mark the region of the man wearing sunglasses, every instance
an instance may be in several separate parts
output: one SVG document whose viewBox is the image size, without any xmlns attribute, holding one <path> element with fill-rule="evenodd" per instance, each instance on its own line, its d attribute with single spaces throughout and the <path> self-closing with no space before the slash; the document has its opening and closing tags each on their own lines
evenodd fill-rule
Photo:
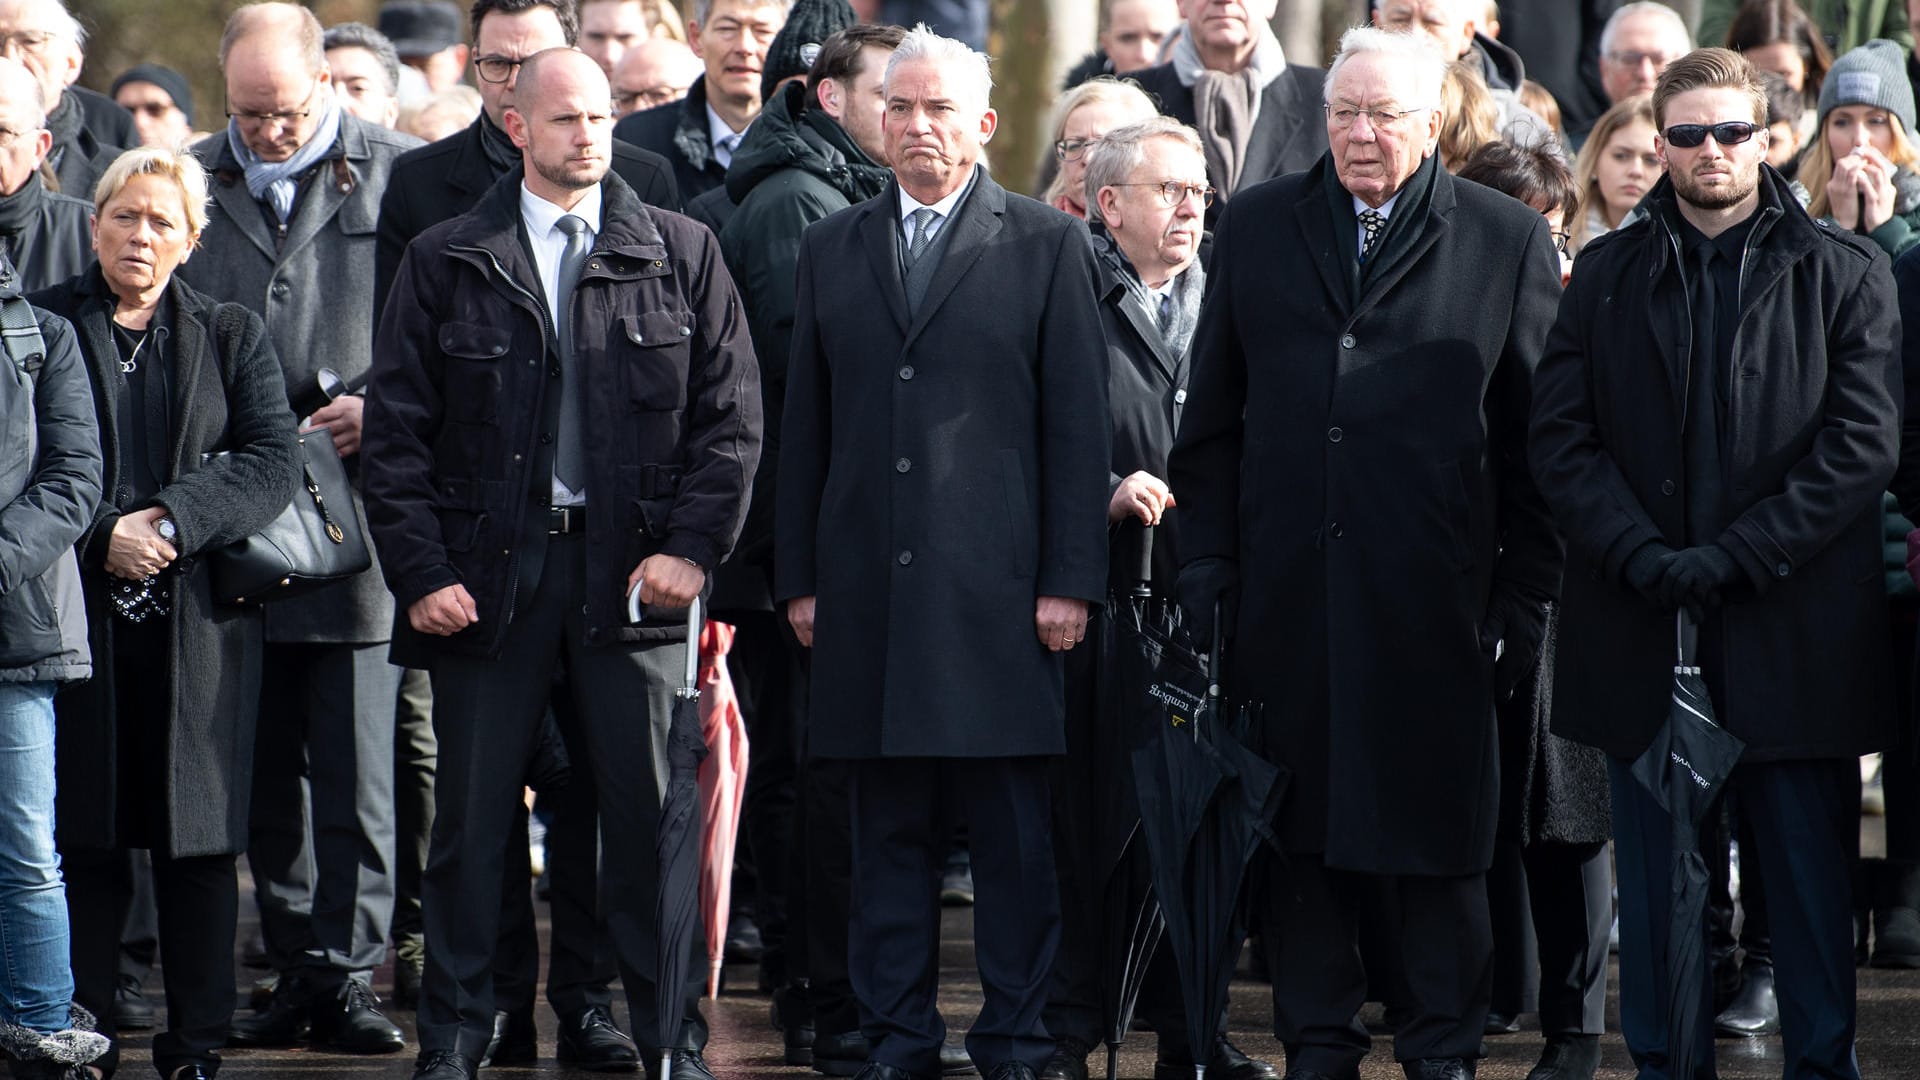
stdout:
<svg viewBox="0 0 1920 1080">
<path fill-rule="evenodd" d="M 1857 848 L 1857 755 L 1883 747 L 1891 718 L 1880 504 L 1899 452 L 1900 323 L 1888 261 L 1872 242 L 1809 218 L 1766 158 L 1766 98 L 1754 68 L 1737 53 L 1705 48 L 1673 62 L 1661 75 L 1651 100 L 1667 174 L 1645 198 L 1646 217 L 1582 251 L 1536 379 L 1530 445 L 1533 470 L 1569 545 L 1555 677 L 1554 731 L 1608 753 L 1619 894 L 1622 1031 L 1642 1078 L 1671 1076 L 1665 1011 L 1672 821 L 1629 771 L 1669 712 L 1677 610 L 1698 629 L 1697 655 L 1719 723 L 1746 744 L 1727 786 L 1753 827 L 1741 854 L 1766 880 L 1787 1076 L 1857 1077 L 1849 868 Z M 1712 1075 L 1712 1009 L 1701 1009 L 1694 1074 Z"/>
<path fill-rule="evenodd" d="M 1193 627 L 1210 627 L 1218 603 L 1228 635 L 1227 693 L 1266 704 L 1261 750 L 1292 773 L 1275 829 L 1285 854 L 1266 893 L 1275 1023 L 1293 1080 L 1353 1080 L 1372 1043 L 1356 1016 L 1369 987 L 1399 983 L 1408 1017 L 1395 1034 L 1394 1054 L 1412 1080 L 1471 1080 L 1491 1002 L 1493 945 L 1485 882 L 1493 854 L 1497 779 L 1494 710 L 1532 668 L 1561 569 L 1557 538 L 1525 466 L 1526 401 L 1559 293 L 1559 269 L 1546 219 L 1521 202 L 1450 176 L 1437 160 L 1443 59 L 1418 36 L 1363 26 L 1345 33 L 1322 92 L 1330 151 L 1310 169 L 1238 193 L 1217 227 L 1169 478 L 1179 512 L 1179 598 Z M 1396 962 L 1389 971 L 1362 963 L 1358 912 L 1392 904 L 1401 914 L 1377 939 Z"/>
</svg>

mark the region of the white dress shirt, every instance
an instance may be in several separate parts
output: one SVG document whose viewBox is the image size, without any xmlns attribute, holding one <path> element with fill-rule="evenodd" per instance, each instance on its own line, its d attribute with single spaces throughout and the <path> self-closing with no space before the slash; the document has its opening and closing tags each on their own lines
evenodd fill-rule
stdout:
<svg viewBox="0 0 1920 1080">
<path fill-rule="evenodd" d="M 558 309 L 558 280 L 560 265 L 568 238 L 556 225 L 562 217 L 571 215 L 584 220 L 588 227 L 586 238 L 590 248 L 602 224 L 602 189 L 597 184 L 587 189 L 585 196 L 569 211 L 531 192 L 523 182 L 520 203 L 521 216 L 526 230 L 547 311 L 556 320 L 565 316 Z M 586 495 L 584 488 L 577 491 L 569 490 L 556 476 L 551 481 L 551 503 L 555 506 L 585 505 Z"/>
<path fill-rule="evenodd" d="M 899 216 L 901 223 L 901 232 L 909 247 L 918 239 L 913 233 L 913 225 L 909 218 L 915 211 L 923 208 L 932 209 L 937 215 L 929 225 L 929 239 L 937 236 L 973 184 L 971 175 L 967 182 L 950 194 L 933 204 L 923 204 L 908 193 L 904 187 L 899 187 Z"/>
<path fill-rule="evenodd" d="M 736 134 L 727 122 L 709 105 L 705 106 L 709 127 L 710 143 L 713 153 L 713 158 L 724 168 L 729 167 L 733 156 L 733 150 L 744 137 L 751 124 Z M 723 145 L 723 140 L 732 140 L 733 147 Z"/>
</svg>

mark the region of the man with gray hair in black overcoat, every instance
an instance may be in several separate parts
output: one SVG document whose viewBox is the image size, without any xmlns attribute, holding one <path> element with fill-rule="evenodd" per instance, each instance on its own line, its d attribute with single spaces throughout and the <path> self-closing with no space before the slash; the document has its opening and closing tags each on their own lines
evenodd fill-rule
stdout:
<svg viewBox="0 0 1920 1080">
<path fill-rule="evenodd" d="M 1061 919 L 1049 829 L 1048 757 L 1064 752 L 1064 652 L 1085 639 L 1089 606 L 1105 596 L 1108 423 L 1104 351 L 1091 246 L 1080 222 L 1001 188 L 976 162 L 995 125 L 986 57 L 920 27 L 908 33 L 886 67 L 884 137 L 895 178 L 884 193 L 814 224 L 801 243 L 776 514 L 776 597 L 812 658 L 811 753 L 851 761 L 853 860 L 849 970 L 871 1046 L 865 1080 L 938 1077 L 944 1028 L 935 1007 L 939 877 L 950 835 L 942 805 L 959 803 L 970 826 L 984 1007 L 966 1042 L 974 1062 L 990 1080 L 1033 1080 L 1054 1048 L 1041 1020 Z"/>
<path fill-rule="evenodd" d="M 1216 602 L 1225 605 L 1229 693 L 1265 703 L 1265 752 L 1293 774 L 1277 827 L 1283 848 L 1267 926 L 1277 1029 L 1292 1077 L 1354 1078 L 1371 1040 L 1356 1018 L 1372 976 L 1359 960 L 1355 911 L 1376 902 L 1400 911 L 1382 946 L 1395 959 L 1409 1017 L 1395 1034 L 1395 1053 L 1409 1078 L 1459 1080 L 1472 1076 L 1490 1003 L 1492 944 L 1485 885 L 1495 834 L 1497 779 L 1494 709 L 1532 665 L 1560 571 L 1559 543 L 1525 466 L 1525 429 L 1532 374 L 1556 307 L 1559 266 L 1544 217 L 1516 201 L 1451 177 L 1437 163 L 1441 61 L 1411 35 L 1361 27 L 1346 33 L 1324 87 L 1330 152 L 1313 168 L 1240 193 L 1220 222 L 1192 353 L 1189 395 L 1169 467 L 1181 514 L 1181 600 L 1195 625 L 1209 627 Z"/>
</svg>

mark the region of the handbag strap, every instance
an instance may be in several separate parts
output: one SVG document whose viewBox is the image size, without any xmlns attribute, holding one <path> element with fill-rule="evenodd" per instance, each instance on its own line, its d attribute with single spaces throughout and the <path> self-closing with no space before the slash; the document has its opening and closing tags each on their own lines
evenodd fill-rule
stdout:
<svg viewBox="0 0 1920 1080">
<path fill-rule="evenodd" d="M 345 533 L 326 506 L 323 496 L 310 464 L 303 454 L 301 469 L 303 483 L 324 525 L 327 537 L 334 545 L 342 545 L 345 541 Z M 323 428 L 314 433 L 327 439 L 327 450 L 332 450 L 331 434 Z M 299 440 L 303 450 L 309 436 L 303 434 Z"/>
</svg>

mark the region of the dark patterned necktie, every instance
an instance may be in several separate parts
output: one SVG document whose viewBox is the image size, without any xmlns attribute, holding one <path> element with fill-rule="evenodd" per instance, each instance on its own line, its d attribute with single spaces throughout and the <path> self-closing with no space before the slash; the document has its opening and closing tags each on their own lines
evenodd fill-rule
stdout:
<svg viewBox="0 0 1920 1080">
<path fill-rule="evenodd" d="M 1358 220 L 1364 230 L 1364 236 L 1359 253 L 1359 260 L 1364 263 L 1374 248 L 1386 224 L 1386 216 L 1373 209 L 1366 209 L 1359 212 Z"/>
</svg>

